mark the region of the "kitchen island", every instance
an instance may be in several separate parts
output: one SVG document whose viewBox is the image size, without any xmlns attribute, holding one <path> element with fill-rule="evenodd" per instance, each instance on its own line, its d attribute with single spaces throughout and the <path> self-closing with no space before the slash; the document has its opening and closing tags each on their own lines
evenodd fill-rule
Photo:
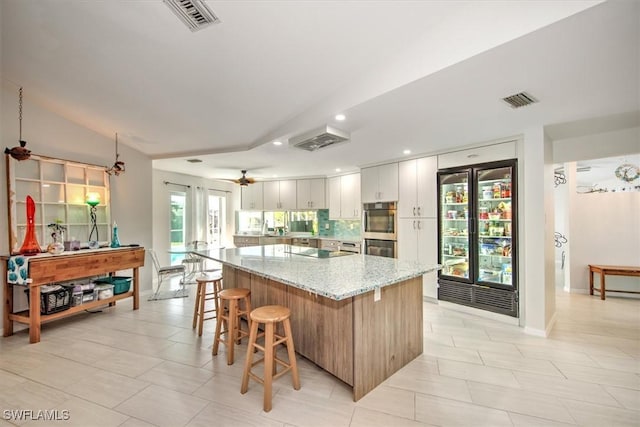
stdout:
<svg viewBox="0 0 640 427">
<path fill-rule="evenodd" d="M 381 257 L 339 252 L 332 252 L 288 245 L 269 245 L 196 252 L 202 256 L 221 262 L 223 266 L 224 287 L 242 287 L 251 289 L 251 302 L 253 307 L 275 304 L 286 306 L 291 310 L 291 321 L 296 352 L 310 360 L 352 387 L 354 401 L 358 400 L 423 352 L 422 275 L 440 267 Z"/>
</svg>

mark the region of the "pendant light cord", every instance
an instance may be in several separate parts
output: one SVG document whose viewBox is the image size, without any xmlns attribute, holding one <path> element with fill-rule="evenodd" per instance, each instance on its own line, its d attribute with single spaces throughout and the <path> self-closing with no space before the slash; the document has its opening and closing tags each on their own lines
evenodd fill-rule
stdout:
<svg viewBox="0 0 640 427">
<path fill-rule="evenodd" d="M 22 139 L 22 116 L 23 96 L 23 89 L 24 88 L 20 87 L 19 92 L 19 141 L 23 140 Z"/>
</svg>

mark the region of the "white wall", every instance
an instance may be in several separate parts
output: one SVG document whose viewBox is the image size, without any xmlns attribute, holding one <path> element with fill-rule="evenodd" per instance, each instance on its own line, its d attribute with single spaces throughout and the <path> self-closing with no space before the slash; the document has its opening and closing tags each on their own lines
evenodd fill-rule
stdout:
<svg viewBox="0 0 640 427">
<path fill-rule="evenodd" d="M 170 191 L 183 191 L 187 193 L 187 199 L 189 199 L 190 189 L 185 186 L 190 186 L 194 189 L 198 187 L 228 191 L 225 216 L 225 240 L 221 243 L 227 247 L 232 246 L 235 229 L 235 211 L 240 205 L 240 191 L 238 185 L 228 182 L 210 180 L 205 178 L 153 169 L 153 182 L 153 247 L 156 251 L 161 265 L 169 265 L 170 256 L 167 250 L 170 246 Z M 165 184 L 166 181 L 184 186 Z"/>
<path fill-rule="evenodd" d="M 577 194 L 575 179 L 570 179 L 566 185 L 571 193 L 568 216 L 570 223 L 570 240 L 571 254 L 568 265 L 571 277 L 570 293 L 587 293 L 589 288 L 588 264 L 640 266 L 640 192 L 617 192 Z M 638 278 L 607 276 L 607 287 L 618 289 L 640 290 Z M 565 167 L 575 171 L 575 162 Z M 599 282 L 599 276 L 595 276 L 596 286 Z M 570 177 L 575 178 L 575 172 Z"/>
<path fill-rule="evenodd" d="M 111 166 L 115 160 L 115 145 L 114 138 L 104 136 L 77 124 L 31 102 L 28 88 L 24 88 L 23 111 L 23 127 L 22 138 L 27 141 L 27 148 L 36 154 L 93 164 Z M 126 163 L 126 172 L 118 177 L 111 177 L 111 218 L 117 221 L 119 228 L 119 236 L 123 244 L 136 243 L 146 247 L 150 246 L 152 241 L 152 221 L 148 220 L 152 216 L 151 180 L 152 172 L 150 159 L 139 152 L 119 143 L 120 159 Z M 3 80 L 0 103 L 2 110 L 0 133 L 1 147 L 13 147 L 18 145 L 19 136 L 18 117 L 18 87 Z M 0 253 L 5 254 L 9 253 L 8 230 L 8 223 L 6 215 L 0 215 Z M 148 263 L 140 272 L 141 289 L 151 288 L 152 268 Z M 7 185 L 5 181 L 0 186 L 0 212 L 7 212 Z M 0 174 L 3 182 L 6 175 L 5 161 L 0 163 Z"/>
<path fill-rule="evenodd" d="M 523 315 L 525 320 L 525 332 L 536 335 L 546 336 L 552 328 L 555 314 L 554 269 L 554 231 L 552 142 L 545 137 L 543 128 L 541 126 L 525 130 L 523 140 L 519 148 L 520 168 L 519 172 L 520 194 L 519 206 L 520 210 L 520 278 Z"/>
<path fill-rule="evenodd" d="M 588 276 L 588 264 L 630 265 L 640 266 L 640 192 L 625 192 L 578 194 L 576 190 L 576 166 L 575 161 L 615 156 L 640 152 L 640 126 L 622 129 L 570 138 L 554 141 L 554 161 L 564 163 L 567 178 L 566 191 L 568 201 L 565 213 L 565 220 L 568 225 L 568 251 L 566 261 L 565 288 L 573 293 L 587 293 L 589 285 Z M 607 286 L 613 289 L 628 289 L 639 290 L 638 285 L 640 281 L 636 278 L 607 276 Z M 596 275 L 595 280 L 600 280 Z"/>
</svg>

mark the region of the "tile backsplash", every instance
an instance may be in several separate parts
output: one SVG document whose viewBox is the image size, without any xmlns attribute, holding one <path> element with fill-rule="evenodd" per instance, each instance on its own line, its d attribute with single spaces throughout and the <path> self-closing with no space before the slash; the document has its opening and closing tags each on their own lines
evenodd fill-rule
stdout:
<svg viewBox="0 0 640 427">
<path fill-rule="evenodd" d="M 361 234 L 361 221 L 357 220 L 329 220 L 329 209 L 321 209 L 317 211 L 318 225 L 318 235 L 322 237 L 353 238 L 359 238 Z"/>
</svg>

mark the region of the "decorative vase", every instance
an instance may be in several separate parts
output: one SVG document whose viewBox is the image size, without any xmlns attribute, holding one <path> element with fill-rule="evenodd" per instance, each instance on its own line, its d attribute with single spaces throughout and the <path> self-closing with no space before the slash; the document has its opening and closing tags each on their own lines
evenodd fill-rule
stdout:
<svg viewBox="0 0 640 427">
<path fill-rule="evenodd" d="M 41 249 L 36 237 L 34 220 L 35 216 L 35 204 L 31 196 L 27 196 L 26 199 L 27 228 L 25 238 L 23 243 L 19 251 L 23 255 L 35 255 L 41 253 Z"/>
<path fill-rule="evenodd" d="M 120 243 L 118 233 L 118 227 L 115 221 L 114 220 L 113 226 L 113 230 L 111 243 L 110 247 L 112 248 L 116 248 L 120 247 Z"/>
<path fill-rule="evenodd" d="M 47 252 L 51 254 L 56 255 L 62 253 L 65 249 L 62 235 L 59 235 L 55 233 L 53 233 L 53 237 L 54 241 L 47 246 Z"/>
</svg>

